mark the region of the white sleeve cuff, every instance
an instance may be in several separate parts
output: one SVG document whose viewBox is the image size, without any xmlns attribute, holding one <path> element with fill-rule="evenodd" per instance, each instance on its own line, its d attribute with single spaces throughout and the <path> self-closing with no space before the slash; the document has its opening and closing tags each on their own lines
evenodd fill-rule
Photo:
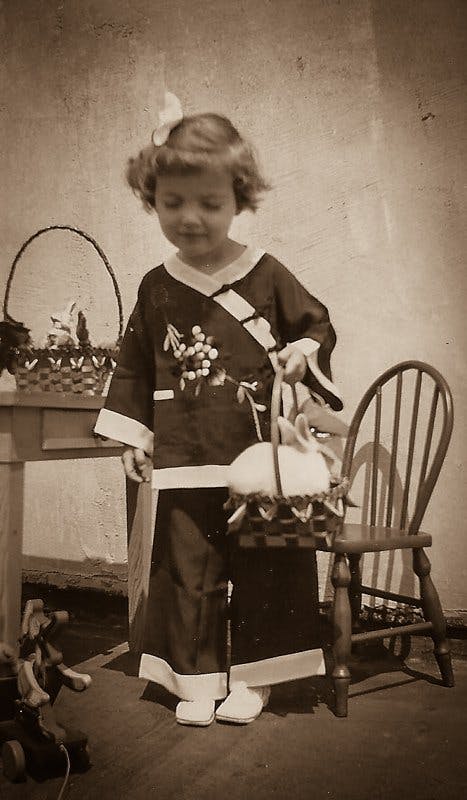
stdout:
<svg viewBox="0 0 467 800">
<path fill-rule="evenodd" d="M 145 425 L 137 421 L 122 414 L 103 408 L 99 413 L 97 421 L 94 429 L 95 433 L 106 437 L 143 450 L 149 455 L 152 455 L 154 438 L 153 432 L 148 429 Z"/>
<path fill-rule="evenodd" d="M 289 344 L 302 352 L 306 359 L 308 367 L 311 372 L 314 376 L 316 380 L 323 389 L 339 401 L 342 408 L 342 397 L 338 389 L 333 382 L 325 376 L 318 364 L 318 354 L 320 343 L 310 338 L 304 338 L 290 343 Z"/>
<path fill-rule="evenodd" d="M 318 350 L 320 346 L 319 342 L 316 341 L 310 338 L 304 338 L 288 343 L 302 352 L 304 356 L 308 359 L 312 354 Z"/>
</svg>

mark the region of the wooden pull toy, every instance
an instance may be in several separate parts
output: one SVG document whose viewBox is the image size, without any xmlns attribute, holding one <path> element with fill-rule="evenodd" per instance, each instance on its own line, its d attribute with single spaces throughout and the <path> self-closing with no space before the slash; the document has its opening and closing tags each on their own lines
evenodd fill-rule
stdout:
<svg viewBox="0 0 467 800">
<path fill-rule="evenodd" d="M 6 644 L 0 643 L 0 710 L 0 741 L 4 775 L 11 781 L 25 781 L 27 771 L 34 775 L 55 774 L 58 768 L 62 773 L 64 765 L 63 752 L 64 748 L 71 766 L 82 770 L 88 768 L 90 764 L 86 736 L 81 732 L 64 726 L 55 719 L 53 704 L 62 685 L 79 693 L 91 685 L 91 676 L 76 672 L 63 664 L 63 656 L 55 640 L 57 634 L 68 622 L 69 616 L 66 611 L 47 611 L 42 600 L 34 599 L 26 602 L 23 614 L 19 641 L 19 654 Z"/>
</svg>

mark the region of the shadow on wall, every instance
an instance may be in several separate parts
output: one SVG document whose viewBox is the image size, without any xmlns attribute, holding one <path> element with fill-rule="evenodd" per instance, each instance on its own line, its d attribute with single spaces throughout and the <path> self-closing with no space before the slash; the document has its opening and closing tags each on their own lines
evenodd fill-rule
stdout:
<svg viewBox="0 0 467 800">
<path fill-rule="evenodd" d="M 412 550 L 368 554 L 364 554 L 361 562 L 363 583 L 368 586 L 416 597 L 416 583 L 412 565 Z M 352 468 L 350 496 L 357 508 L 347 510 L 346 521 L 369 524 L 371 509 L 371 492 L 373 444 L 370 440 L 360 448 L 354 456 Z M 404 488 L 400 472 L 396 472 L 394 479 L 393 493 L 390 510 L 388 507 L 388 496 L 391 462 L 391 452 L 380 444 L 378 451 L 378 481 L 379 489 L 377 501 L 376 524 L 384 526 L 388 524 L 397 527 L 401 516 Z M 331 582 L 332 560 L 328 563 L 324 597 L 332 597 L 333 592 Z"/>
</svg>

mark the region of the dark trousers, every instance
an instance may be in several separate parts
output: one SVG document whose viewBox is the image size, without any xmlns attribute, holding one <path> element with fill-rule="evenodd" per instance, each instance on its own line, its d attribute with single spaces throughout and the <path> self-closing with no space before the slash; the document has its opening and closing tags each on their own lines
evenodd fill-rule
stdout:
<svg viewBox="0 0 467 800">
<path fill-rule="evenodd" d="M 227 646 L 227 593 L 228 579 L 234 586 L 230 607 L 231 627 L 231 665 L 242 664 L 308 650 L 319 646 L 317 574 L 315 552 L 311 550 L 273 549 L 238 549 L 233 535 L 227 536 L 227 514 L 223 509 L 228 490 L 221 488 L 163 490 L 159 495 L 151 570 L 144 647 L 144 652 L 165 660 L 177 674 L 191 675 L 228 671 Z"/>
</svg>

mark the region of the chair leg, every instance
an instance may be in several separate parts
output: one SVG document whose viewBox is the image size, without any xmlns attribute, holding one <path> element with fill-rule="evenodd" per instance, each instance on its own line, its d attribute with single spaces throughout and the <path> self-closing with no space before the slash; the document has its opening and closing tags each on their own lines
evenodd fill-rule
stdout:
<svg viewBox="0 0 467 800">
<path fill-rule="evenodd" d="M 334 667 L 332 675 L 335 694 L 335 713 L 337 717 L 347 717 L 348 689 L 350 682 L 350 673 L 348 667 L 351 649 L 351 610 L 349 598 L 349 588 L 351 577 L 346 557 L 342 554 L 336 554 L 332 570 L 331 581 L 334 588 L 333 621 L 333 645 Z"/>
<path fill-rule="evenodd" d="M 355 630 L 360 627 L 360 616 L 362 599 L 361 582 L 361 569 L 360 571 L 361 554 L 349 554 L 348 558 L 350 569 L 350 583 L 349 592 L 352 623 L 352 630 Z"/>
<path fill-rule="evenodd" d="M 433 626 L 431 635 L 434 643 L 434 652 L 441 674 L 444 686 L 449 687 L 454 687 L 454 679 L 451 660 L 450 645 L 446 635 L 446 624 L 438 594 L 431 578 L 431 563 L 422 548 L 413 550 L 413 566 L 420 583 L 420 594 L 425 618 L 431 622 Z"/>
</svg>

